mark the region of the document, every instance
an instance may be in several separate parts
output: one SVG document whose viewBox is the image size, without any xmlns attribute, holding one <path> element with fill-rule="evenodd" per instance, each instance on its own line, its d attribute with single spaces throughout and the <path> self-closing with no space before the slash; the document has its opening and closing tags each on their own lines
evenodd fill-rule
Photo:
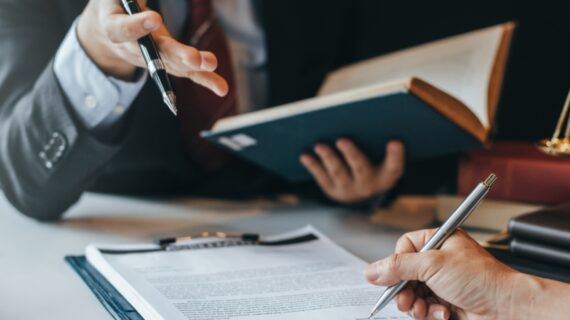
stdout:
<svg viewBox="0 0 570 320">
<path fill-rule="evenodd" d="M 121 247 L 122 250 L 136 250 L 130 253 L 114 253 L 100 247 L 92 245 L 87 248 L 87 259 L 133 306 L 145 319 L 210 320 L 241 319 L 245 320 L 304 319 L 366 319 L 370 310 L 384 289 L 367 283 L 363 274 L 365 263 L 340 247 L 310 226 L 293 232 L 271 237 L 263 237 L 263 242 L 282 243 L 274 245 L 238 245 L 232 246 L 214 245 L 202 247 L 198 244 L 216 239 L 202 239 L 197 243 L 189 243 L 188 248 L 183 250 L 140 252 L 135 251 L 157 248 L 152 246 L 137 246 Z M 398 311 L 394 302 L 372 319 L 411 319 L 407 315 Z M 287 243 L 287 239 L 306 239 L 308 235 L 314 235 L 310 240 Z"/>
</svg>

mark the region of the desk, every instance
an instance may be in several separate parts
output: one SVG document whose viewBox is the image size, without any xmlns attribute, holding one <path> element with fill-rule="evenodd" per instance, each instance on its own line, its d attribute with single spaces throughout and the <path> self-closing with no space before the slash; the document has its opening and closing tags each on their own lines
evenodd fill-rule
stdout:
<svg viewBox="0 0 570 320">
<path fill-rule="evenodd" d="M 80 202 L 67 213 L 63 222 L 50 224 L 36 222 L 18 213 L 0 193 L 0 319 L 34 319 L 45 318 L 62 320 L 71 319 L 111 319 L 107 313 L 90 291 L 63 259 L 66 254 L 82 254 L 88 243 L 112 243 L 148 241 L 166 235 L 194 233 L 201 230 L 273 233 L 285 231 L 311 224 L 356 255 L 368 261 L 390 254 L 402 231 L 369 223 L 369 216 L 337 207 L 326 207 L 313 203 L 291 204 L 261 200 L 246 202 L 230 202 L 186 199 L 163 201 L 156 201 L 91 194 L 85 195 Z"/>
</svg>

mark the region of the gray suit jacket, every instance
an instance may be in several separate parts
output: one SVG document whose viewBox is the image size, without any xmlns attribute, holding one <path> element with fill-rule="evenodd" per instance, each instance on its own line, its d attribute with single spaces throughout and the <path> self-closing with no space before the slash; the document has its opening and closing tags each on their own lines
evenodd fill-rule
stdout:
<svg viewBox="0 0 570 320">
<path fill-rule="evenodd" d="M 185 155 L 177 121 L 162 104 L 156 89 L 150 81 L 135 101 L 118 135 L 111 139 L 96 135 L 82 127 L 56 78 L 52 66 L 54 55 L 73 21 L 85 6 L 87 0 L 0 0 L 0 183 L 5 195 L 14 206 L 23 213 L 40 220 L 57 220 L 87 189 L 102 190 L 108 192 L 168 192 L 191 189 L 207 179 Z M 299 0 L 265 2 L 262 8 L 269 56 L 270 90 L 270 105 L 307 97 L 314 94 L 327 71 L 346 62 L 346 54 L 340 47 L 341 40 L 350 48 L 358 48 L 349 44 L 343 30 L 357 24 L 346 19 L 349 5 L 341 1 L 329 7 L 318 1 L 308 3 Z M 278 19 L 289 19 L 291 15 L 297 15 L 295 26 L 284 23 Z M 293 41 L 297 42 L 298 46 L 283 46 Z M 299 48 L 306 48 L 300 55 Z"/>
</svg>

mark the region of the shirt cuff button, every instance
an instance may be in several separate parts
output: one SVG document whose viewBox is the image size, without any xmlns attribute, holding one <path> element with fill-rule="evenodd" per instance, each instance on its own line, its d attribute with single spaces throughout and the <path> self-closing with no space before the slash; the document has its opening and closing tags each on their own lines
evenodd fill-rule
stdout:
<svg viewBox="0 0 570 320">
<path fill-rule="evenodd" d="M 97 105 L 97 100 L 95 96 L 91 95 L 87 95 L 84 100 L 85 106 L 88 109 L 94 109 Z"/>
<path fill-rule="evenodd" d="M 121 105 L 118 105 L 114 108 L 113 113 L 118 116 L 123 114 L 126 110 L 126 108 L 125 107 Z"/>
</svg>

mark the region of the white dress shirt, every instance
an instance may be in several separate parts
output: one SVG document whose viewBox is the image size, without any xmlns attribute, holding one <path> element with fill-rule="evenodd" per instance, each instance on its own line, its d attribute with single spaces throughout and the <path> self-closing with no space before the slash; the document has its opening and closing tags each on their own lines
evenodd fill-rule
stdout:
<svg viewBox="0 0 570 320">
<path fill-rule="evenodd" d="M 54 72 L 66 95 L 85 126 L 89 129 L 103 129 L 116 123 L 121 119 L 139 93 L 147 79 L 146 71 L 132 82 L 117 79 L 104 74 L 87 55 L 81 46 L 76 34 L 76 22 L 75 22 L 57 51 L 54 62 Z M 241 112 L 265 107 L 267 94 L 266 53 L 264 34 L 253 8 L 251 0 L 212 0 L 217 19 L 226 34 L 234 67 L 234 73 L 238 94 L 238 103 Z M 175 36 L 180 36 L 186 20 L 187 0 L 161 0 L 160 10 L 168 30 Z"/>
</svg>

